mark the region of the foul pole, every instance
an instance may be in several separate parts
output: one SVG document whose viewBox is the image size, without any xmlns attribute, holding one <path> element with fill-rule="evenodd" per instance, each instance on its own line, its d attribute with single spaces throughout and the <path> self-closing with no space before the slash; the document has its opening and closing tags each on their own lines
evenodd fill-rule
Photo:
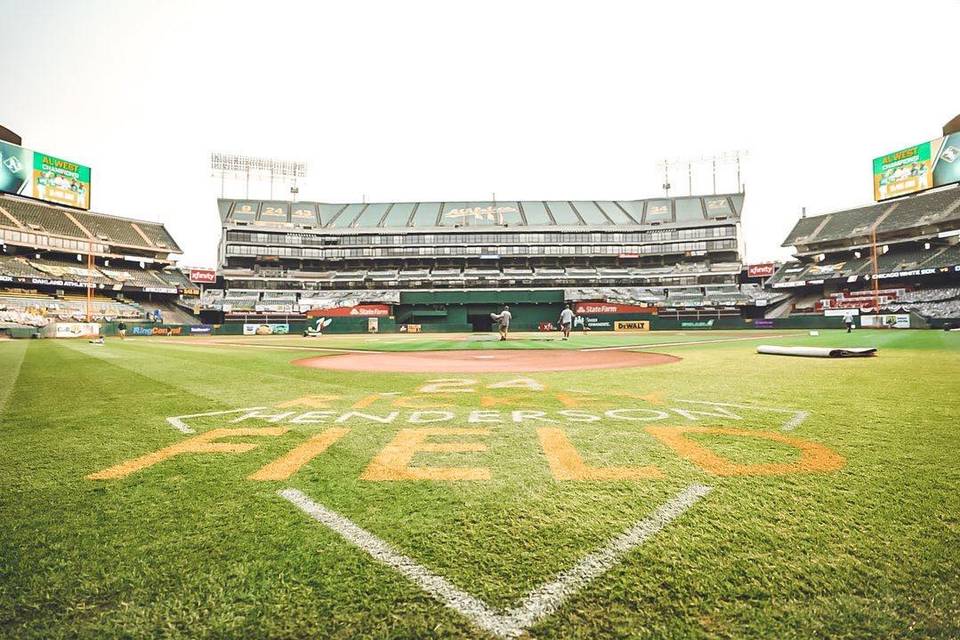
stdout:
<svg viewBox="0 0 960 640">
<path fill-rule="evenodd" d="M 92 323 L 93 313 L 93 297 L 94 293 L 93 272 L 95 262 L 92 247 L 92 243 L 90 243 L 90 249 L 87 255 L 86 307 L 86 320 L 88 323 Z"/>
<path fill-rule="evenodd" d="M 879 284 L 878 275 L 879 271 L 878 262 L 878 253 L 877 236 L 876 227 L 876 223 L 871 230 L 871 256 L 872 278 L 872 287 L 874 308 L 878 313 L 879 309 Z"/>
</svg>

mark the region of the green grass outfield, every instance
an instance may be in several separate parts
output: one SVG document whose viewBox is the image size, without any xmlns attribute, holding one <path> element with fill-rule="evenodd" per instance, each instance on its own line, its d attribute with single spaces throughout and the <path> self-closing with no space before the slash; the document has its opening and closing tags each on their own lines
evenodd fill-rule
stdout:
<svg viewBox="0 0 960 640">
<path fill-rule="evenodd" d="M 480 335 L 435 335 L 109 339 L 103 347 L 80 341 L 0 341 L 0 637 L 111 638 L 494 638 L 477 612 L 446 604 L 277 493 L 291 488 L 370 534 L 485 607 L 508 631 L 544 638 L 960 638 L 960 334 L 935 331 L 770 332 L 681 332 L 575 335 L 568 343 L 529 333 L 502 344 Z M 291 360 L 349 349 L 369 350 L 629 347 L 680 356 L 678 363 L 644 368 L 508 374 L 426 374 L 342 373 L 291 366 Z M 382 462 L 405 429 L 453 429 L 429 436 L 432 443 L 473 443 L 473 451 L 418 451 L 409 463 L 414 472 L 478 469 L 489 479 L 403 479 Z M 114 479 L 87 479 L 115 466 L 225 427 L 258 430 L 219 441 L 257 445 L 248 451 L 180 454 Z M 639 535 L 589 580 L 581 575 L 553 604 L 522 609 L 538 592 L 640 522 Z M 876 358 L 839 360 L 757 356 L 754 347 L 763 344 L 880 347 Z M 343 430 L 324 452 L 285 467 L 284 479 L 247 478 L 331 429 Z M 578 467 L 541 444 L 547 432 L 563 436 L 582 461 L 575 478 L 558 479 L 553 465 Z M 193 434 L 181 433 L 167 418 L 254 407 L 274 421 L 238 412 L 179 419 Z M 692 486 L 699 498 L 675 507 Z M 511 609 L 527 611 L 526 623 L 509 615 Z"/>
</svg>

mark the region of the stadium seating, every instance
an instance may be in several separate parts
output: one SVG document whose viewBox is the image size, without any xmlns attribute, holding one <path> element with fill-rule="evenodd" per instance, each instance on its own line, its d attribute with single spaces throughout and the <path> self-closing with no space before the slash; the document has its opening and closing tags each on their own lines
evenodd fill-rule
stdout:
<svg viewBox="0 0 960 640">
<path fill-rule="evenodd" d="M 675 223 L 696 224 L 710 219 L 739 218 L 743 204 L 742 194 L 624 201 L 536 201 L 381 203 L 358 203 L 342 204 L 299 202 L 295 205 L 304 215 L 289 217 L 290 203 L 280 202 L 222 199 L 217 202 L 222 222 L 269 226 L 280 224 L 314 227 L 318 224 L 314 212 L 320 211 L 319 225 L 325 228 L 468 227 L 498 225 L 547 227 L 554 226 L 580 226 L 599 227 L 616 225 L 665 224 Z"/>
<path fill-rule="evenodd" d="M 604 300 L 611 302 L 648 306 L 688 308 L 718 306 L 740 306 L 754 304 L 763 299 L 765 305 L 787 299 L 787 294 L 776 292 L 765 292 L 757 285 L 744 285 L 740 287 L 732 284 L 714 287 L 707 287 L 705 292 L 698 287 L 670 287 L 664 288 L 624 287 L 568 288 L 564 290 L 565 298 L 570 301 L 591 300 Z"/>
<path fill-rule="evenodd" d="M 24 257 L 17 257 L 4 255 L 0 255 L 0 274 L 16 277 L 29 278 L 41 278 L 46 277 L 45 273 L 33 267 L 29 261 Z"/>
<path fill-rule="evenodd" d="M 69 211 L 53 206 L 13 197 L 0 197 L 0 207 L 20 224 L 13 225 L 6 216 L 0 214 L 0 226 L 45 233 L 83 240 L 97 239 L 111 245 L 154 249 L 161 253 L 181 252 L 177 244 L 161 224 L 144 221 L 137 221 L 96 213 L 73 210 Z"/>
<path fill-rule="evenodd" d="M 932 225 L 948 220 L 954 220 L 960 217 L 960 189 L 952 188 L 944 191 L 933 192 L 896 201 L 891 211 L 880 223 L 877 229 L 878 235 L 882 233 Z"/>
<path fill-rule="evenodd" d="M 944 190 L 920 194 L 906 198 L 813 217 L 801 218 L 785 240 L 783 246 L 806 246 L 842 241 L 853 238 L 860 238 L 861 244 L 875 226 L 878 236 L 897 234 L 903 235 L 912 230 L 950 222 L 956 225 L 960 218 L 960 188 L 949 188 Z"/>
<path fill-rule="evenodd" d="M 400 270 L 398 277 L 399 280 L 405 280 L 409 281 L 414 280 L 428 280 L 431 272 L 427 269 L 408 269 L 406 270 Z"/>
<path fill-rule="evenodd" d="M 0 254 L 0 274 L 23 278 L 56 279 L 70 280 L 80 283 L 86 283 L 88 276 L 86 260 L 78 261 L 64 257 L 60 258 L 55 254 L 48 254 L 43 257 L 4 255 Z M 144 288 L 193 288 L 184 275 L 175 270 L 142 269 L 120 261 L 111 261 L 111 267 L 97 265 L 91 272 L 93 284 L 114 287 L 119 286 L 130 286 Z"/>
<path fill-rule="evenodd" d="M 368 272 L 368 277 L 371 281 L 378 282 L 393 282 L 397 280 L 400 271 L 396 269 L 388 269 L 386 270 L 373 270 Z"/>
<path fill-rule="evenodd" d="M 295 292 L 269 291 L 264 291 L 261 298 L 263 302 L 275 302 L 282 303 L 297 302 L 297 296 Z"/>
<path fill-rule="evenodd" d="M 882 311 L 912 311 L 922 316 L 930 318 L 960 318 L 960 287 L 939 287 L 928 289 L 905 292 L 898 296 L 895 301 L 886 304 L 882 307 Z"/>
<path fill-rule="evenodd" d="M 45 206 L 28 201 L 10 198 L 3 198 L 0 202 L 0 206 L 26 228 L 36 231 L 43 231 L 53 234 L 75 238 L 88 239 L 87 235 L 59 209 Z M 8 220 L 0 219 L 0 224 L 7 224 Z"/>
<path fill-rule="evenodd" d="M 19 323 L 31 326 L 41 326 L 57 320 L 66 320 L 83 321 L 87 319 L 88 303 L 85 295 L 70 294 L 58 298 L 35 291 L 25 290 L 2 290 L 0 294 L 0 312 L 5 312 L 6 322 L 17 324 L 16 318 L 20 317 Z M 143 310 L 132 304 L 97 295 L 89 307 L 94 320 L 141 319 L 144 315 Z"/>
<path fill-rule="evenodd" d="M 136 232 L 129 221 L 112 218 L 100 215 L 92 215 L 78 212 L 72 214 L 77 220 L 81 224 L 95 237 L 113 244 L 138 247 L 148 246 L 147 241 Z"/>
</svg>

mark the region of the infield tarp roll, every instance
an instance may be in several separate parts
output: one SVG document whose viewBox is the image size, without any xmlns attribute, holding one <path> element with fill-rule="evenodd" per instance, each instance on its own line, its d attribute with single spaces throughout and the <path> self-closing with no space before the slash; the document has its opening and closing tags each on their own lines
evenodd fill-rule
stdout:
<svg viewBox="0 0 960 640">
<path fill-rule="evenodd" d="M 809 357 L 831 358 L 854 357 L 867 357 L 875 355 L 878 349 L 874 348 L 834 348 L 812 347 L 796 347 L 763 345 L 757 346 L 757 353 L 764 354 Z"/>
</svg>

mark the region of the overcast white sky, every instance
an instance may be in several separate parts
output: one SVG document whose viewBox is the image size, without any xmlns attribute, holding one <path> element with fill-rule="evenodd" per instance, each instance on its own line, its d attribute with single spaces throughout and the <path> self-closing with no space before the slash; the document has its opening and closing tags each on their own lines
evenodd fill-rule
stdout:
<svg viewBox="0 0 960 640">
<path fill-rule="evenodd" d="M 23 136 L 24 145 L 93 167 L 93 210 L 165 222 L 185 251 L 184 264 L 213 266 L 219 232 L 215 201 L 220 187 L 208 167 L 210 151 L 231 151 L 309 162 L 309 178 L 301 187 L 300 199 L 336 201 L 450 200 L 519 199 L 630 199 L 662 195 L 658 161 L 664 158 L 695 158 L 731 150 L 750 152 L 743 173 L 747 193 L 744 226 L 749 261 L 786 256 L 779 246 L 805 205 L 811 215 L 871 201 L 871 158 L 940 135 L 940 126 L 960 111 L 956 44 L 945 29 L 960 22 L 960 0 L 797 2 L 525 2 L 521 0 L 467 2 L 250 2 L 2 0 L 0 123 Z M 710 172 L 702 167 L 693 191 L 711 192 Z M 672 177 L 675 195 L 687 194 L 686 168 Z M 736 181 L 729 169 L 720 177 L 719 190 L 734 191 Z M 242 185 L 234 185 L 227 196 L 243 196 Z"/>
</svg>

